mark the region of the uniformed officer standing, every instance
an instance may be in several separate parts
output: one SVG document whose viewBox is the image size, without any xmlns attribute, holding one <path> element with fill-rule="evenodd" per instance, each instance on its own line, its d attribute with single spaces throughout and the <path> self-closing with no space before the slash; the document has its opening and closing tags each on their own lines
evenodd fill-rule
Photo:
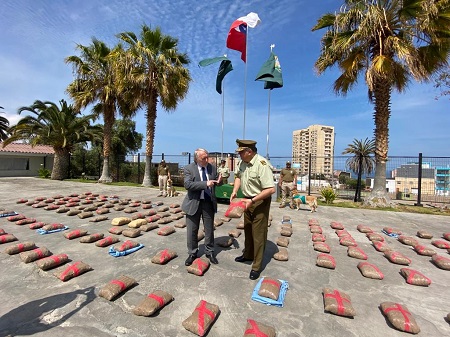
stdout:
<svg viewBox="0 0 450 337">
<path fill-rule="evenodd" d="M 228 167 L 226 165 L 226 161 L 222 159 L 220 165 L 217 169 L 217 171 L 220 175 L 222 178 L 221 182 L 223 183 L 221 184 L 228 184 L 228 178 L 230 175 L 230 171 Z"/>
<path fill-rule="evenodd" d="M 160 193 L 157 195 L 160 196 L 166 197 L 167 195 L 167 180 L 170 179 L 170 173 L 169 168 L 166 164 L 165 160 L 163 158 L 158 166 L 158 181 Z"/>
<path fill-rule="evenodd" d="M 286 163 L 286 167 L 285 168 L 281 170 L 280 175 L 279 183 L 278 183 L 281 188 L 282 195 L 282 199 L 281 203 L 279 207 L 283 209 L 286 205 L 286 197 L 292 198 L 292 190 L 296 187 L 297 181 L 297 175 L 296 170 L 291 168 L 291 164 L 288 160 Z"/>
<path fill-rule="evenodd" d="M 238 189 L 240 188 L 245 197 L 246 209 L 244 213 L 244 224 L 245 244 L 243 255 L 235 258 L 235 262 L 253 261 L 252 268 L 249 278 L 253 280 L 259 278 L 267 239 L 271 195 L 275 192 L 272 167 L 267 159 L 257 154 L 256 141 L 250 140 L 236 140 L 238 147 L 236 151 L 239 153 L 241 159 L 238 163 L 235 170 L 235 178 L 233 191 L 230 197 L 230 202 L 236 197 Z"/>
</svg>

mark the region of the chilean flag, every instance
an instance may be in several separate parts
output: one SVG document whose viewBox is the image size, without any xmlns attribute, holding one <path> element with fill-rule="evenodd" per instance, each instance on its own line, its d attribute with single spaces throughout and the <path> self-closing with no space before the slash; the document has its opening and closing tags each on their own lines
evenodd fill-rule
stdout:
<svg viewBox="0 0 450 337">
<path fill-rule="evenodd" d="M 255 28 L 261 21 L 256 13 L 251 12 L 247 16 L 241 17 L 234 21 L 231 26 L 228 35 L 226 43 L 227 48 L 233 49 L 241 52 L 241 59 L 246 63 L 246 45 L 247 31 L 248 27 Z"/>
</svg>

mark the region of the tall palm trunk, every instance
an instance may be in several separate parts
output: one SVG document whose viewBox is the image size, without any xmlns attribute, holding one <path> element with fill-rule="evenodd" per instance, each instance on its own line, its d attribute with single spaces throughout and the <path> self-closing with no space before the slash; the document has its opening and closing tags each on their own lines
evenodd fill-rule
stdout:
<svg viewBox="0 0 450 337">
<path fill-rule="evenodd" d="M 104 158 L 103 163 L 102 174 L 98 181 L 100 183 L 111 183 L 112 179 L 110 175 L 109 166 L 109 161 L 111 148 L 112 136 L 112 130 L 115 118 L 113 113 L 104 113 L 104 135 L 103 146 Z"/>
<path fill-rule="evenodd" d="M 386 165 L 388 158 L 389 134 L 390 103 L 391 93 L 391 86 L 389 80 L 382 80 L 378 79 L 374 87 L 374 102 L 375 110 L 374 114 L 375 128 L 374 133 L 376 149 L 375 150 L 375 157 L 376 163 L 375 172 L 374 187 L 370 195 L 364 200 L 364 204 L 377 207 L 384 207 L 393 205 L 386 189 Z"/>
<path fill-rule="evenodd" d="M 157 114 L 157 108 L 156 110 L 157 104 L 156 95 L 152 92 L 149 99 L 147 106 L 146 121 L 147 121 L 146 130 L 146 162 L 143 182 L 142 186 L 148 187 L 152 186 L 151 179 L 151 163 L 153 154 L 155 131 L 156 120 Z"/>
<path fill-rule="evenodd" d="M 55 154 L 53 168 L 51 175 L 51 179 L 54 180 L 62 180 L 68 177 L 69 173 L 69 163 L 70 153 L 68 149 L 62 148 L 54 148 Z"/>
<path fill-rule="evenodd" d="M 354 202 L 358 202 L 361 201 L 361 185 L 363 165 L 363 159 L 361 153 L 359 156 L 358 169 L 358 173 L 356 189 L 354 198 Z"/>
</svg>

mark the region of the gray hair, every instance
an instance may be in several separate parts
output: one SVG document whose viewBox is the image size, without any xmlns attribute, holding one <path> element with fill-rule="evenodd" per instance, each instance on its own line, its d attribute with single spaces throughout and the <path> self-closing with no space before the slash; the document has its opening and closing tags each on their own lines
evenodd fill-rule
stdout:
<svg viewBox="0 0 450 337">
<path fill-rule="evenodd" d="M 201 148 L 197 148 L 194 152 L 194 161 L 197 162 L 197 159 L 200 152 L 204 152 L 205 153 L 209 156 L 209 152 L 205 149 Z"/>
</svg>

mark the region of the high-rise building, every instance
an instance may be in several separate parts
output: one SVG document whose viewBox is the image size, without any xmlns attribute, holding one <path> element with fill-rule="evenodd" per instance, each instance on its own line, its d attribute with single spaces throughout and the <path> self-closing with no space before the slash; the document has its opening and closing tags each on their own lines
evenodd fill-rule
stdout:
<svg viewBox="0 0 450 337">
<path fill-rule="evenodd" d="M 299 165 L 298 171 L 300 175 L 306 175 L 311 168 L 311 174 L 322 174 L 327 177 L 331 177 L 333 173 L 334 140 L 334 127 L 321 125 L 312 125 L 307 128 L 293 131 L 292 152 L 293 164 Z M 310 155 L 311 153 L 311 164 L 309 161 Z"/>
</svg>

